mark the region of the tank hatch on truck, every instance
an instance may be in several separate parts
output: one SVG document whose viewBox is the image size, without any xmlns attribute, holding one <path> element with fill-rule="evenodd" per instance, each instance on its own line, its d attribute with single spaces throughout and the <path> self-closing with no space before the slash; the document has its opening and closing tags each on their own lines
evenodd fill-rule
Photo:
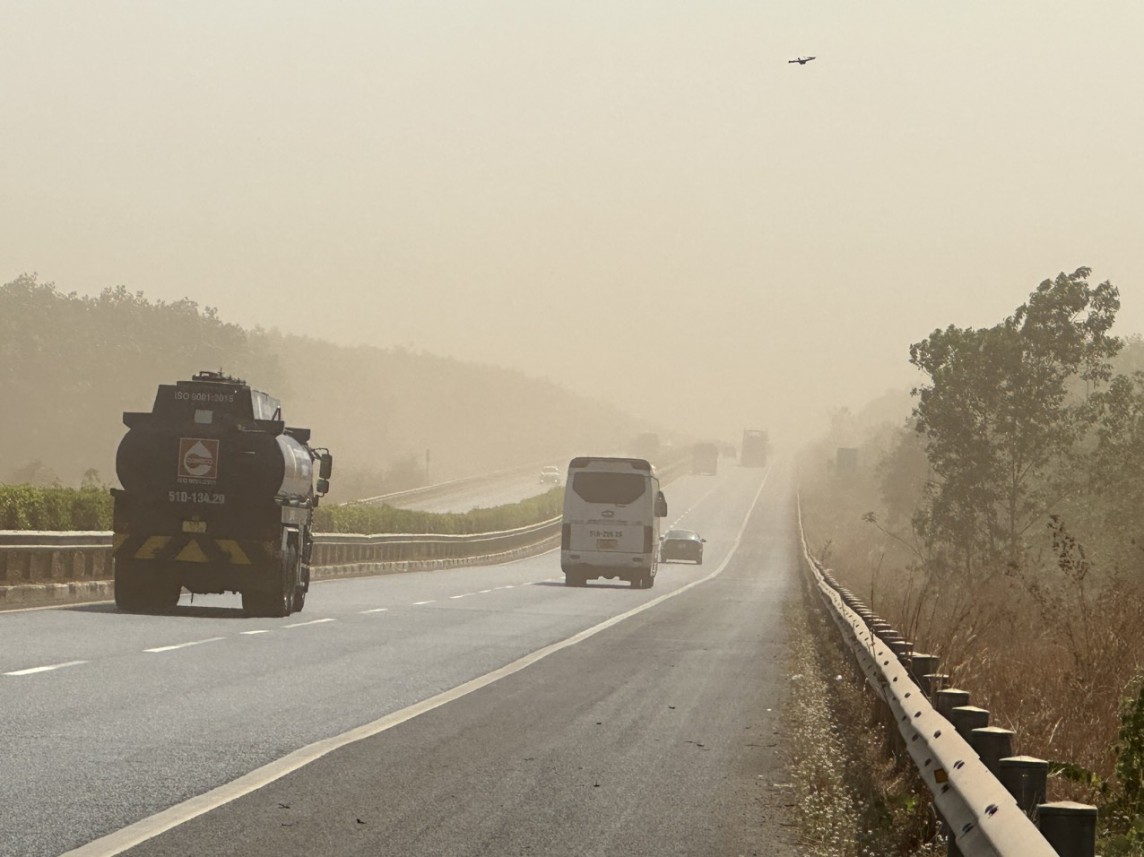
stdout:
<svg viewBox="0 0 1144 857">
<path fill-rule="evenodd" d="M 180 381 L 173 385 L 159 385 L 152 412 L 159 419 L 179 421 L 214 422 L 214 414 L 224 415 L 231 420 L 243 421 L 256 420 L 281 420 L 281 406 L 279 400 L 261 391 L 253 389 L 242 380 L 216 372 L 199 372 L 189 381 Z"/>
</svg>

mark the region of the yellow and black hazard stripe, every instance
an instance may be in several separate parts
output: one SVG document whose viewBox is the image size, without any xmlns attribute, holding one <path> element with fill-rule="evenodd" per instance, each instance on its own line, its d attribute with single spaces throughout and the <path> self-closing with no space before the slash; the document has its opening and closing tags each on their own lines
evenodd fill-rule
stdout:
<svg viewBox="0 0 1144 857">
<path fill-rule="evenodd" d="M 217 539 L 195 534 L 161 535 L 118 534 L 114 536 L 113 547 L 115 559 L 163 562 L 179 562 L 240 565 L 265 565 L 273 560 L 273 543 L 251 540 Z"/>
</svg>

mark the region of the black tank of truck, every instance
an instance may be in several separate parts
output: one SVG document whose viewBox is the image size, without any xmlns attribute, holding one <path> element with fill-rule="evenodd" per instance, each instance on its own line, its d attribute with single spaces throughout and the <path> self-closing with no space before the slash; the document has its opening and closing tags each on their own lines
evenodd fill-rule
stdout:
<svg viewBox="0 0 1144 857">
<path fill-rule="evenodd" d="M 327 489 L 333 459 L 328 450 L 310 447 L 310 429 L 286 427 L 278 400 L 238 379 L 214 372 L 199 372 L 190 380 L 159 386 L 152 411 L 123 413 L 128 430 L 117 451 L 116 470 L 123 489 L 113 489 L 115 594 L 118 606 L 129 611 L 173 609 L 183 587 L 194 593 L 239 592 L 248 614 L 281 616 L 302 609 L 309 586 L 313 510 Z"/>
</svg>

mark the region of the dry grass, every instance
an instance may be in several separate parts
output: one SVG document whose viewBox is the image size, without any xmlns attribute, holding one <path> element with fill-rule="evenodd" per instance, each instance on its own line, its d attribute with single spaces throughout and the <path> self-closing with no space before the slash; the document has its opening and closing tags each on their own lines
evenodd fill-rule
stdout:
<svg viewBox="0 0 1144 857">
<path fill-rule="evenodd" d="M 1052 557 L 1033 557 L 1023 574 L 996 572 L 970 582 L 929 575 L 907 539 L 886 526 L 862 521 L 865 513 L 880 508 L 872 478 L 853 477 L 846 483 L 824 472 L 802 482 L 803 520 L 812 552 L 825 557 L 835 576 L 923 650 L 941 656 L 941 671 L 951 674 L 952 684 L 971 692 L 971 702 L 991 711 L 991 724 L 1015 730 L 1015 752 L 1075 765 L 1097 776 L 1090 781 L 1052 776 L 1049 785 L 1049 800 L 1071 799 L 1102 805 L 1117 795 L 1116 764 L 1121 705 L 1138 684 L 1144 660 L 1144 587 L 1094 570 L 1079 581 L 1060 570 Z"/>
</svg>

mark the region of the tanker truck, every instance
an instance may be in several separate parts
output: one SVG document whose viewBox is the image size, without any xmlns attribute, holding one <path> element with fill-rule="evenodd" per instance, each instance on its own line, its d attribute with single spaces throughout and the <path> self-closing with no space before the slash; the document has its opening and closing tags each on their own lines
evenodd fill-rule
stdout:
<svg viewBox="0 0 1144 857">
<path fill-rule="evenodd" d="M 309 589 L 313 510 L 328 490 L 333 458 L 328 450 L 309 446 L 310 429 L 286 427 L 278 400 L 238 379 L 216 372 L 199 372 L 188 381 L 160 385 L 151 412 L 125 412 L 122 419 L 128 430 L 117 449 L 116 472 L 122 488 L 112 489 L 114 590 L 117 607 L 127 611 L 163 611 L 175 608 L 183 588 L 193 593 L 239 592 L 246 615 L 281 617 L 302 609 Z"/>
</svg>

